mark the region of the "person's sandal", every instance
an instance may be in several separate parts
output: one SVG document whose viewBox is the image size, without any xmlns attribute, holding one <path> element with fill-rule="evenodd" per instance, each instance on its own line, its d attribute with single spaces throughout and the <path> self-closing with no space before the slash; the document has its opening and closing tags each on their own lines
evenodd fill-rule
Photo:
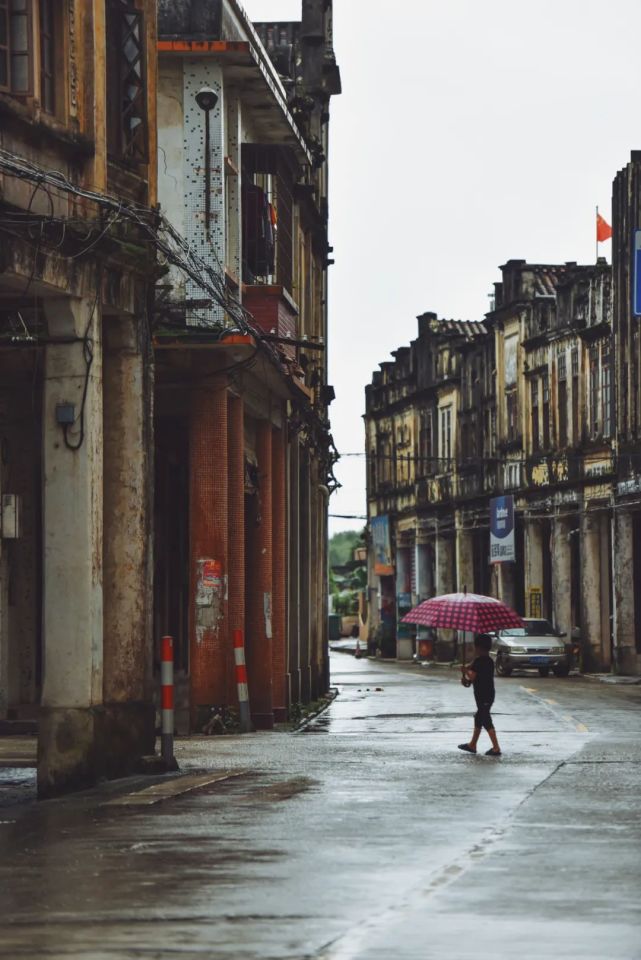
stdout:
<svg viewBox="0 0 641 960">
<path fill-rule="evenodd" d="M 458 745 L 458 749 L 472 754 L 476 754 L 477 750 L 473 748 L 470 747 L 469 744 L 465 743 L 466 744 L 460 744 Z"/>
<path fill-rule="evenodd" d="M 493 748 L 492 748 L 485 752 L 486 757 L 487 756 L 491 756 L 498 757 L 502 755 L 502 754 L 501 750 L 497 750 Z"/>
</svg>

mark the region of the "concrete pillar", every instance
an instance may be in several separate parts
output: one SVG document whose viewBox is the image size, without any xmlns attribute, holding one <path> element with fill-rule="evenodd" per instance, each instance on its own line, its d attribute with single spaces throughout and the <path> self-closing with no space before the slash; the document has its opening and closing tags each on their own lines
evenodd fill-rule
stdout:
<svg viewBox="0 0 641 960">
<path fill-rule="evenodd" d="M 436 539 L 436 595 L 448 594 L 455 591 L 455 545 L 453 537 L 439 534 Z"/>
<path fill-rule="evenodd" d="M 272 575 L 272 622 L 273 632 L 272 655 L 273 695 L 274 718 L 276 722 L 285 722 L 288 716 L 287 701 L 286 592 L 287 559 L 286 526 L 286 453 L 283 429 L 274 429 L 272 435 L 272 548 L 273 552 Z"/>
<path fill-rule="evenodd" d="M 525 526 L 525 586 L 526 616 L 542 616 L 547 598 L 543 597 L 544 584 L 543 567 L 543 531 L 541 525 L 535 521 L 528 521 Z M 530 596 L 530 590 L 540 591 L 541 601 L 540 611 L 531 606 L 535 599 Z"/>
<path fill-rule="evenodd" d="M 567 520 L 556 518 L 553 525 L 552 544 L 552 584 L 553 594 L 552 598 L 553 624 L 558 631 L 566 633 L 568 642 L 572 637 L 572 581 L 571 558 L 571 527 Z"/>
<path fill-rule="evenodd" d="M 456 542 L 456 590 L 462 593 L 465 587 L 469 593 L 474 592 L 475 587 L 474 578 L 474 556 L 472 531 L 464 529 L 464 517 L 457 515 Z"/>
<path fill-rule="evenodd" d="M 448 594 L 455 591 L 455 541 L 454 536 L 446 536 L 442 534 L 437 534 L 435 547 L 436 595 Z M 439 630 L 437 634 L 436 651 L 436 656 L 438 660 L 446 661 L 454 658 L 456 652 L 455 645 L 455 632 L 451 630 Z"/>
<path fill-rule="evenodd" d="M 310 576 L 309 580 L 310 596 L 309 604 L 310 610 L 310 699 L 314 701 L 318 698 L 320 687 L 320 647 L 319 624 L 319 571 L 322 567 L 322 561 L 319 522 L 318 495 L 318 486 L 316 478 L 316 463 L 310 462 L 310 558 L 314 557 L 314 561 L 310 563 Z"/>
<path fill-rule="evenodd" d="M 635 584 L 633 536 L 633 515 L 629 512 L 619 509 L 615 513 L 613 536 L 613 553 L 616 561 L 614 567 L 614 669 L 619 674 L 637 674 L 637 660 L 635 630 L 635 590 L 639 589 Z"/>
<path fill-rule="evenodd" d="M 149 352 L 151 347 L 145 340 L 144 325 L 136 320 L 111 317 L 104 321 L 103 383 L 104 439 L 104 676 L 105 732 L 110 746 L 106 754 L 108 776 L 123 775 L 133 769 L 140 756 L 155 752 L 155 716 L 153 702 L 151 483 L 150 460 L 153 441 Z"/>
<path fill-rule="evenodd" d="M 226 698 L 227 658 L 229 654 L 226 585 L 228 570 L 228 444 L 226 379 L 225 374 L 213 375 L 204 362 L 195 362 L 190 413 L 190 476 L 189 481 L 190 571 L 190 709 L 192 730 L 201 730 L 209 718 L 212 706 L 224 705 Z"/>
<path fill-rule="evenodd" d="M 516 596 L 514 563 L 503 562 L 505 563 L 495 564 L 497 570 L 498 590 L 498 598 L 512 609 L 516 610 L 515 601 Z"/>
<path fill-rule="evenodd" d="M 272 549 L 272 429 L 270 421 L 263 420 L 257 424 L 256 449 L 258 464 L 258 511 L 255 517 L 249 546 L 250 552 L 248 567 L 249 579 L 247 586 L 247 665 L 252 719 L 257 729 L 271 729 L 274 723 L 273 702 L 272 659 L 273 640 Z"/>
<path fill-rule="evenodd" d="M 603 512 L 599 517 L 600 561 L 600 584 L 601 626 L 601 662 L 604 669 L 610 670 L 612 663 L 612 623 L 611 619 L 612 607 L 611 601 L 612 585 L 612 565 L 610 517 Z"/>
<path fill-rule="evenodd" d="M 411 660 L 414 650 L 414 645 L 412 635 L 413 629 L 410 625 L 402 623 L 402 617 L 408 612 L 411 607 L 411 547 L 397 547 L 396 554 L 396 594 L 397 616 L 397 633 L 396 656 L 398 660 Z"/>
<path fill-rule="evenodd" d="M 300 450 L 298 442 L 295 438 L 289 445 L 288 460 L 288 500 L 289 504 L 288 571 L 288 668 L 289 706 L 300 701 L 300 593 L 299 559 L 300 541 Z"/>
<path fill-rule="evenodd" d="M 245 635 L 245 570 L 246 548 L 245 513 L 245 463 L 244 440 L 244 404 L 241 397 L 229 394 L 228 399 L 228 614 L 229 637 L 233 642 L 233 630 L 240 629 Z M 234 659 L 230 654 L 228 658 L 227 681 L 227 702 L 237 704 L 237 692 L 234 663 Z"/>
<path fill-rule="evenodd" d="M 603 668 L 601 653 L 602 644 L 601 629 L 601 601 L 600 580 L 601 576 L 600 525 L 598 515 L 583 513 L 580 520 L 581 606 L 582 615 L 581 636 L 583 652 L 582 669 L 586 671 L 598 670 Z"/>
<path fill-rule="evenodd" d="M 415 546 L 415 558 L 416 592 L 413 603 L 417 604 L 429 598 L 433 595 L 433 581 L 431 564 L 430 559 L 430 549 L 429 545 L 423 543 L 417 542 Z M 430 636 L 429 629 L 425 627 L 417 626 L 417 640 L 426 639 Z"/>
<path fill-rule="evenodd" d="M 44 680 L 38 750 L 38 791 L 41 798 L 91 784 L 102 773 L 103 627 L 103 465 L 102 348 L 100 307 L 92 300 L 63 298 L 44 302 L 49 336 L 68 339 L 66 343 L 51 343 L 46 346 L 43 403 L 43 628 Z M 56 418 L 58 404 L 73 404 L 76 421 L 65 433 Z"/>
</svg>

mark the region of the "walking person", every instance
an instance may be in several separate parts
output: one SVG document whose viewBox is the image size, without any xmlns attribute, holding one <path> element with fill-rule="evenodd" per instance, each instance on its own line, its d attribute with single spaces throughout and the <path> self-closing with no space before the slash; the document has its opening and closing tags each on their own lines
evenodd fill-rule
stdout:
<svg viewBox="0 0 641 960">
<path fill-rule="evenodd" d="M 475 659 L 469 664 L 461 664 L 462 682 L 466 687 L 472 685 L 477 707 L 477 711 L 474 718 L 474 730 L 471 740 L 467 743 L 459 744 L 458 748 L 465 752 L 476 754 L 478 740 L 484 727 L 490 738 L 492 745 L 491 749 L 486 752 L 486 756 L 501 757 L 501 752 L 490 711 L 495 699 L 494 674 L 494 663 L 490 655 L 493 640 L 489 634 L 478 634 L 475 639 L 474 644 Z"/>
</svg>

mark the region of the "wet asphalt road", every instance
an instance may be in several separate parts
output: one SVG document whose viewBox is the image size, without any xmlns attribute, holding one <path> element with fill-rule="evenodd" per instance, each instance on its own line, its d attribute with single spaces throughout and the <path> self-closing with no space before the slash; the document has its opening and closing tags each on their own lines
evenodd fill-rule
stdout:
<svg viewBox="0 0 641 960">
<path fill-rule="evenodd" d="M 213 770 L 234 776 L 159 802 L 141 805 L 150 778 L 109 784 L 81 796 L 38 804 L 25 802 L 0 808 L 0 957 L 109 959 L 152 958 L 372 960 L 482 960 L 486 958 L 584 960 L 637 960 L 641 959 L 640 686 L 616 687 L 575 678 L 561 680 L 522 676 L 498 681 L 494 716 L 504 753 L 502 760 L 462 754 L 455 747 L 469 735 L 472 697 L 448 670 L 362 661 L 338 653 L 333 659 L 333 680 L 341 693 L 330 709 L 301 732 L 182 741 L 180 755 L 183 772 Z"/>
</svg>

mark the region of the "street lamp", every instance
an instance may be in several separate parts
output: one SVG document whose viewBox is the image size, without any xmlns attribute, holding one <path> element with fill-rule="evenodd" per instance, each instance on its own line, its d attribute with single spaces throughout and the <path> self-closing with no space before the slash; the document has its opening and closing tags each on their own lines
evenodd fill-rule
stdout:
<svg viewBox="0 0 641 960">
<path fill-rule="evenodd" d="M 205 219 L 206 235 L 209 240 L 210 237 L 211 175 L 210 148 L 210 114 L 218 102 L 218 96 L 212 88 L 208 87 L 202 87 L 195 96 L 196 103 L 205 112 Z"/>
</svg>

